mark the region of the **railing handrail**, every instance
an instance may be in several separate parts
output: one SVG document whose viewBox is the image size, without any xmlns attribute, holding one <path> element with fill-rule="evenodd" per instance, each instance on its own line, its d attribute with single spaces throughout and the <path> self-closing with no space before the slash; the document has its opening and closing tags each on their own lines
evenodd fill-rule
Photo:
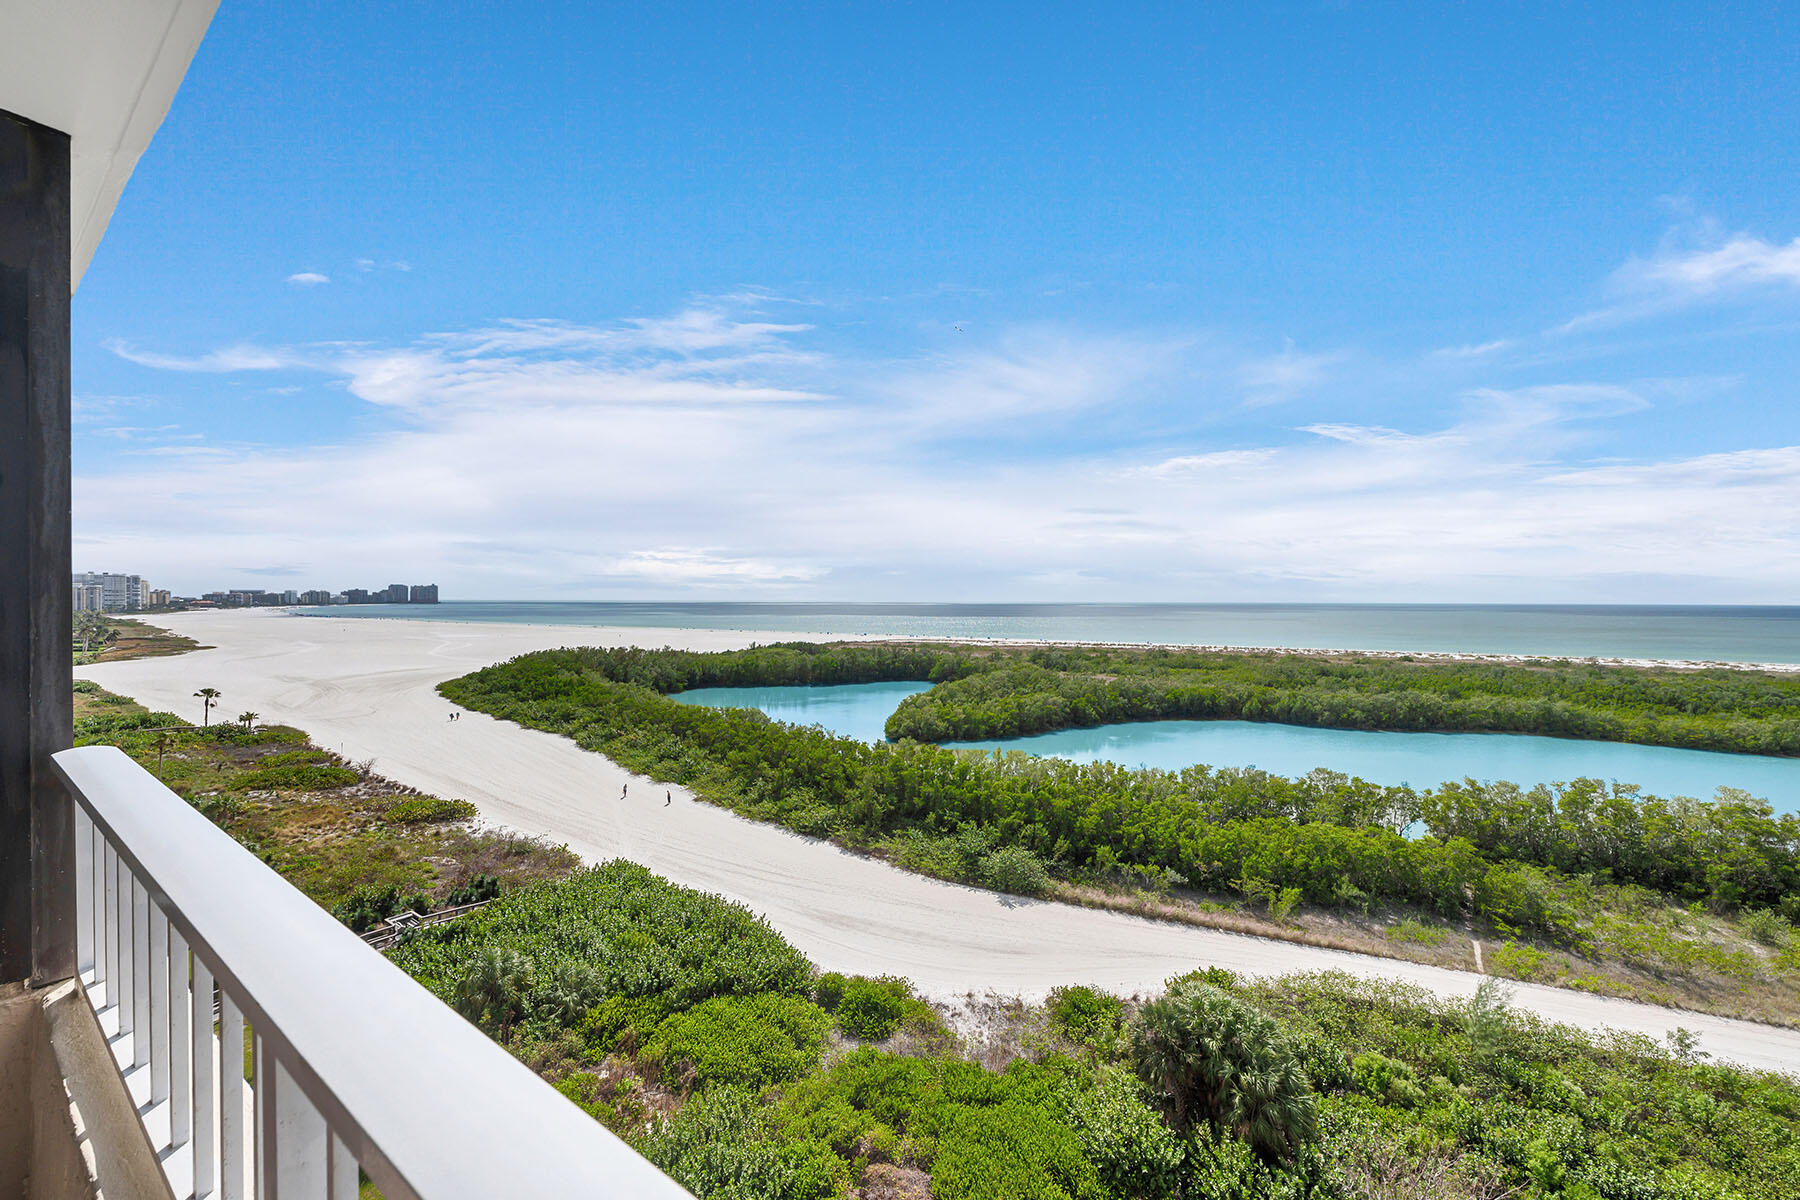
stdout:
<svg viewBox="0 0 1800 1200">
<path fill-rule="evenodd" d="M 389 1198 L 612 1195 L 687 1200 L 689 1194 L 273 871 L 114 746 L 63 750 L 54 761 L 77 801 L 181 934 L 228 991 L 326 1122 Z"/>
</svg>

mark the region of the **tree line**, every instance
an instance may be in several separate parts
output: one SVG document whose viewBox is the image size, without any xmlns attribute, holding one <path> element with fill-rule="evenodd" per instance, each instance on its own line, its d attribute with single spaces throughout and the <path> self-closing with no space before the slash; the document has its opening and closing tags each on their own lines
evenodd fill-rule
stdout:
<svg viewBox="0 0 1800 1200">
<path fill-rule="evenodd" d="M 608 678 L 668 693 L 703 687 L 842 684 L 912 680 L 936 685 L 902 702 L 886 726 L 888 738 L 937 743 L 1008 738 L 1110 723 L 1167 719 L 1235 719 L 1351 729 L 1451 732 L 1507 732 L 1771 755 L 1800 755 L 1800 676 L 1726 669 L 1692 670 L 1606 666 L 1558 660 L 1514 664 L 1174 649 L 974 647 L 922 644 L 782 643 L 720 653 L 636 649 L 582 650 Z"/>
<path fill-rule="evenodd" d="M 1450 915 L 1468 914 L 1559 938 L 1577 938 L 1580 918 L 1550 903 L 1556 876 L 1587 873 L 1722 907 L 1776 907 L 1800 917 L 1800 820 L 1736 792 L 1711 800 L 1667 800 L 1595 781 L 1529 789 L 1470 781 L 1427 792 L 1378 785 L 1321 769 L 1299 778 L 1201 765 L 1170 771 L 1075 763 L 1017 753 L 982 754 L 911 741 L 871 744 L 771 721 L 758 711 L 676 704 L 638 679 L 717 677 L 718 666 L 664 661 L 663 653 L 584 650 L 536 653 L 450 681 L 440 690 L 459 704 L 564 735 L 635 770 L 690 786 L 704 797 L 752 816 L 865 846 L 903 832 L 942 837 L 979 829 L 984 845 L 1022 846 L 1063 879 L 1099 879 L 1122 869 L 1149 872 L 1208 891 L 1281 894 L 1325 906 L 1387 899 Z M 813 655 L 766 657 L 796 669 Z"/>
</svg>

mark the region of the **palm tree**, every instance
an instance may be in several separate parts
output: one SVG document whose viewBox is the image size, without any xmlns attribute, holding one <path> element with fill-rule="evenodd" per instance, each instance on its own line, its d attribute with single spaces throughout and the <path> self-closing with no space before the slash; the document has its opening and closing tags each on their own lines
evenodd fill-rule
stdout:
<svg viewBox="0 0 1800 1200">
<path fill-rule="evenodd" d="M 221 694 L 218 689 L 210 687 L 203 687 L 194 693 L 194 697 L 203 699 L 203 727 L 209 724 L 210 708 L 221 699 Z"/>
<path fill-rule="evenodd" d="M 514 1022 L 524 1015 L 526 998 L 532 984 L 531 963 L 516 951 L 491 946 L 473 959 L 455 988 L 454 1005 L 461 1014 L 484 1029 L 497 1030 L 499 1040 L 505 1041 Z"/>
<path fill-rule="evenodd" d="M 81 641 L 81 652 L 85 654 L 91 651 L 93 643 L 97 641 L 104 643 L 110 630 L 109 624 L 99 613 L 87 611 L 76 614 L 74 622 L 75 637 Z"/>
<path fill-rule="evenodd" d="M 255 721 L 259 718 L 260 714 L 252 710 L 239 714 L 238 721 L 247 729 L 251 728 Z"/>
<path fill-rule="evenodd" d="M 174 744 L 174 737 L 172 733 L 166 732 L 159 733 L 154 743 L 158 755 L 157 766 L 157 777 L 160 782 L 163 778 L 163 760 L 165 752 Z"/>
<path fill-rule="evenodd" d="M 1304 1073 L 1271 1019 L 1219 988 L 1189 980 L 1176 981 L 1165 996 L 1142 1007 L 1131 1031 L 1131 1058 L 1142 1081 L 1162 1097 L 1174 1127 L 1183 1132 L 1205 1123 L 1216 1135 L 1241 1139 L 1266 1160 L 1284 1160 L 1317 1134 L 1315 1099 Z"/>
</svg>

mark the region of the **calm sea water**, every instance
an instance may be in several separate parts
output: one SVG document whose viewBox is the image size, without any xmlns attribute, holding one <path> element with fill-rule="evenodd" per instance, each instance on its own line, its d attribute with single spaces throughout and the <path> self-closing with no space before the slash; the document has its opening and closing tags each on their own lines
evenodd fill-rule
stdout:
<svg viewBox="0 0 1800 1200">
<path fill-rule="evenodd" d="M 1800 663 L 1800 607 L 1671 607 L 1281 604 L 1180 605 L 641 603 L 539 603 L 447 602 L 436 605 L 367 605 L 294 610 L 303 615 L 362 618 L 764 631 L 856 636 L 962 637 L 1153 644 L 1214 645 L 1643 658 L 1707 661 Z"/>
<path fill-rule="evenodd" d="M 1649 794 L 1711 797 L 1718 785 L 1736 787 L 1769 800 L 1780 812 L 1800 811 L 1800 759 L 1757 756 L 1505 734 L 1452 734 L 1352 731 L 1236 721 L 1153 721 L 1074 730 L 1023 738 L 957 744 L 959 748 L 1014 749 L 1078 761 L 1114 761 L 1124 765 L 1177 769 L 1197 763 L 1259 769 L 1292 777 L 1322 766 L 1382 784 L 1430 788 L 1450 779 L 1508 780 L 1527 786 L 1586 777 L 1638 784 Z M 697 689 L 672 697 L 684 703 L 758 708 L 776 719 L 870 741 L 882 739 L 887 718 L 905 696 L 928 689 L 926 683 L 883 683 L 843 686 Z"/>
</svg>

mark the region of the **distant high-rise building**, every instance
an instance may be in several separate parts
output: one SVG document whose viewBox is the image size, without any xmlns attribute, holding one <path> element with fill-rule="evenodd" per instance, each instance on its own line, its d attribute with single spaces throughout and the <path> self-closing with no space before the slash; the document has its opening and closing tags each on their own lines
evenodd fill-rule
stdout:
<svg viewBox="0 0 1800 1200">
<path fill-rule="evenodd" d="M 344 595 L 348 604 L 366 604 L 372 602 L 370 593 L 366 589 L 354 588 L 345 589 Z"/>
<path fill-rule="evenodd" d="M 300 603 L 300 593 L 296 590 L 289 590 L 284 590 L 281 594 L 281 603 L 290 605 Z"/>
<path fill-rule="evenodd" d="M 149 589 L 149 608 L 166 608 L 171 605 L 172 595 L 168 589 Z"/>
<path fill-rule="evenodd" d="M 102 595 L 100 610 L 111 612 L 132 612 L 148 606 L 148 586 L 142 578 L 136 575 L 88 572 L 72 575 L 75 590 L 90 586 L 100 586 Z"/>
<path fill-rule="evenodd" d="M 413 585 L 410 589 L 409 602 L 434 604 L 438 602 L 438 587 L 435 583 L 430 585 Z"/>
<path fill-rule="evenodd" d="M 314 589 L 300 593 L 299 602 L 308 605 L 329 605 L 332 601 L 331 593 L 327 591 Z"/>
<path fill-rule="evenodd" d="M 409 590 L 406 584 L 390 584 L 379 597 L 389 603 L 404 603 L 408 602 Z"/>
<path fill-rule="evenodd" d="M 77 576 L 73 590 L 73 606 L 75 611 L 103 611 L 104 603 L 104 588 L 98 583 L 82 583 Z"/>
</svg>

